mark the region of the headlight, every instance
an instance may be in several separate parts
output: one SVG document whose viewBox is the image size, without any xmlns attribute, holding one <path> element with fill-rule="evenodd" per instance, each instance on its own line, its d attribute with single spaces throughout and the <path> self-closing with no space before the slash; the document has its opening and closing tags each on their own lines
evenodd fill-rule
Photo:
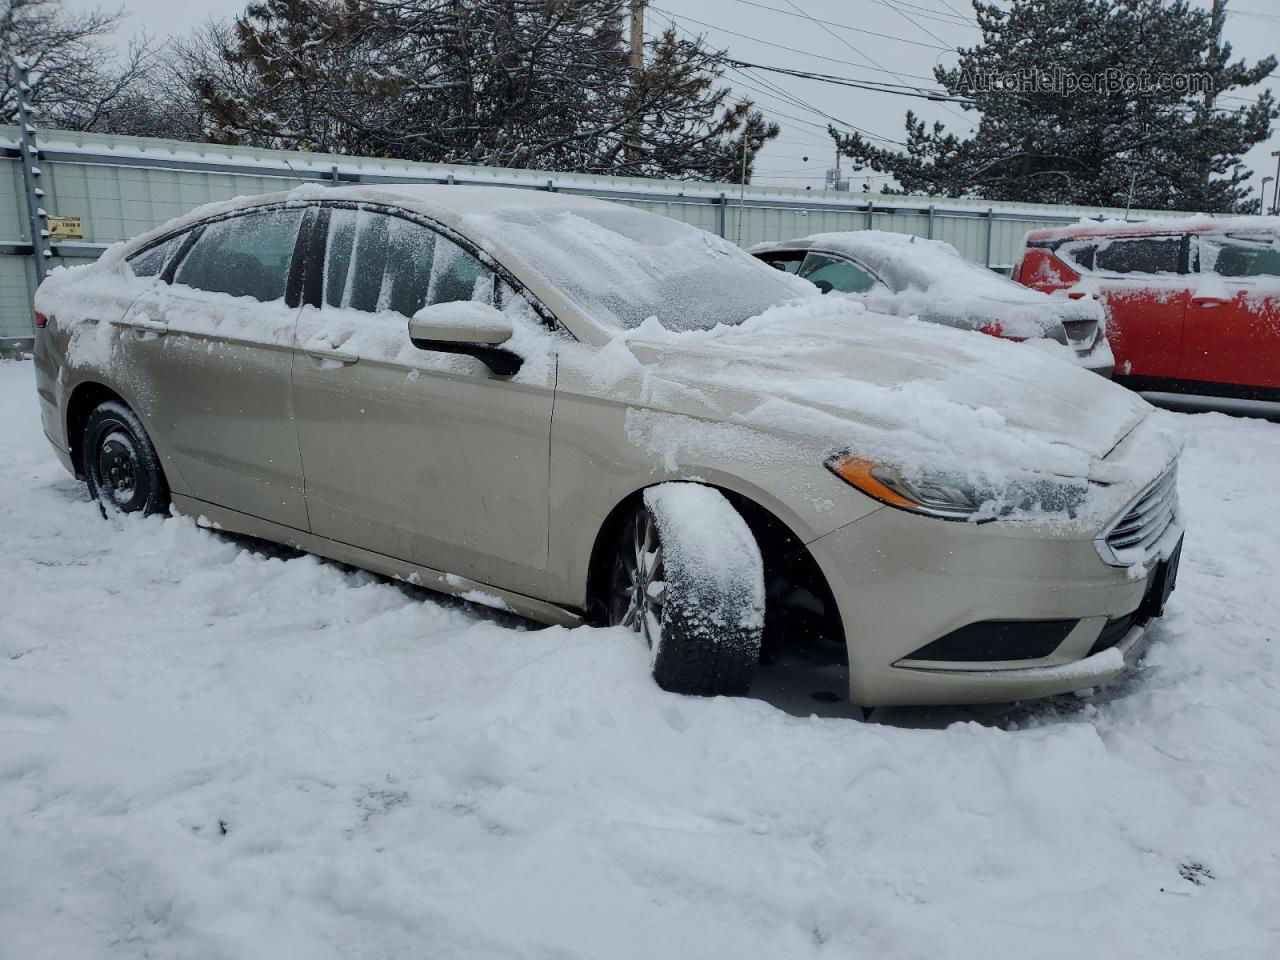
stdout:
<svg viewBox="0 0 1280 960">
<path fill-rule="evenodd" d="M 1030 477 L 1001 485 L 984 483 L 946 472 L 907 476 L 894 467 L 857 457 L 847 452 L 832 456 L 826 463 L 827 469 L 870 496 L 892 506 L 937 517 L 983 521 L 1020 512 L 1074 517 L 1088 490 L 1088 481 L 1065 478 Z"/>
</svg>

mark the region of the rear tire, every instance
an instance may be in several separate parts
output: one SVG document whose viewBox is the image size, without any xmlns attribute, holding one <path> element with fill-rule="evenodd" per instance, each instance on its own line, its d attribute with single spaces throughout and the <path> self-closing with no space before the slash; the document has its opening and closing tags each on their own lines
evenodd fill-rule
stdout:
<svg viewBox="0 0 1280 960">
<path fill-rule="evenodd" d="M 745 694 L 749 690 L 760 653 L 764 616 L 763 572 L 759 549 L 744 520 L 717 490 L 697 484 L 664 484 L 646 491 L 645 500 L 623 521 L 615 545 L 607 607 L 608 623 L 628 627 L 643 636 L 652 653 L 652 673 L 659 686 L 671 692 L 704 696 Z M 680 494 L 680 488 L 692 488 L 702 515 L 710 520 L 718 541 L 712 544 L 664 508 L 665 497 Z M 735 546 L 735 562 L 726 566 L 721 552 L 726 540 Z"/>
<path fill-rule="evenodd" d="M 142 513 L 147 515 L 167 512 L 170 500 L 169 490 L 156 450 L 137 416 L 125 405 L 116 401 L 108 401 L 99 405 L 88 417 L 81 440 L 82 462 L 90 494 L 99 501 L 104 513 Z"/>
</svg>

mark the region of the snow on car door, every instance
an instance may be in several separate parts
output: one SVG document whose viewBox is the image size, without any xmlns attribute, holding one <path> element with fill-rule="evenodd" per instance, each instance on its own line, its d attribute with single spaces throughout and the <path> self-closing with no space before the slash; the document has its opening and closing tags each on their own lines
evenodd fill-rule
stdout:
<svg viewBox="0 0 1280 960">
<path fill-rule="evenodd" d="M 1262 388 L 1273 392 L 1261 398 L 1274 399 L 1275 388 L 1280 388 L 1280 236 L 1268 233 L 1206 234 L 1195 238 L 1197 271 L 1187 316 L 1179 378 L 1226 387 Z"/>
<path fill-rule="evenodd" d="M 132 387 L 159 445 L 171 458 L 179 476 L 173 492 L 295 528 L 307 529 L 300 457 L 291 412 L 290 381 L 297 306 L 286 298 L 295 244 L 305 209 L 296 207 L 253 211 L 207 224 L 178 264 L 170 284 L 158 283 L 133 302 L 120 324 L 124 331 L 121 338 Z"/>
<path fill-rule="evenodd" d="M 546 562 L 548 495 L 548 450 L 555 365 L 527 364 L 515 377 L 500 377 L 474 357 L 426 351 L 412 346 L 407 319 L 426 304 L 494 298 L 495 275 L 462 247 L 421 223 L 368 209 L 332 208 L 330 214 L 320 303 L 304 305 L 298 324 L 294 395 L 312 531 L 330 539 L 517 592 L 537 592 Z"/>
</svg>

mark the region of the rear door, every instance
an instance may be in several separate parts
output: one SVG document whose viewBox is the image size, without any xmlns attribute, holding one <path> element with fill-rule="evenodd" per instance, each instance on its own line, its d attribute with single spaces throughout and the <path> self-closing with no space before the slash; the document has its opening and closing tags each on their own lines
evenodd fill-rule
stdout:
<svg viewBox="0 0 1280 960">
<path fill-rule="evenodd" d="M 308 529 L 301 468 L 291 403 L 291 380 L 300 265 L 295 264 L 295 246 L 306 209 L 281 206 L 254 210 L 209 222 L 195 229 L 163 268 L 164 280 L 135 300 L 122 320 L 121 342 L 133 393 L 144 407 L 156 441 L 169 455 L 189 496 L 297 529 Z M 151 269 L 147 260 L 133 266 Z"/>
<path fill-rule="evenodd" d="M 409 340 L 408 319 L 426 304 L 478 299 L 510 308 L 512 294 L 471 251 L 425 223 L 387 210 L 336 206 L 325 210 L 328 226 L 312 256 L 324 264 L 322 289 L 310 291 L 298 323 L 294 394 L 312 532 L 340 542 L 522 593 L 539 593 L 546 566 L 550 431 L 555 364 L 528 364 L 514 377 L 498 376 L 476 358 L 417 349 Z"/>
<path fill-rule="evenodd" d="M 1115 377 L 1164 379 L 1177 378 L 1183 346 L 1183 332 L 1189 293 L 1186 271 L 1186 237 L 1179 235 L 1104 238 L 1074 248 L 1071 260 L 1090 273 L 1108 312 L 1106 333 L 1116 359 Z M 1145 384 L 1158 390 L 1159 384 Z"/>
<path fill-rule="evenodd" d="M 1259 399 L 1280 399 L 1276 391 L 1280 386 L 1280 235 L 1263 232 L 1236 232 L 1199 235 L 1193 238 L 1194 290 L 1188 307 L 1180 376 L 1184 379 L 1217 386 L 1206 389 L 1235 394 L 1251 395 L 1258 390 L 1267 391 Z"/>
</svg>

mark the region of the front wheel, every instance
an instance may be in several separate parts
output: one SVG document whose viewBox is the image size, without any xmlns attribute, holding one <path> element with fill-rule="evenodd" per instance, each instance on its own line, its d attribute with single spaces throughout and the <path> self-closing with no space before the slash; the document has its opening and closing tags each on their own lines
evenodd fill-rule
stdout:
<svg viewBox="0 0 1280 960">
<path fill-rule="evenodd" d="M 147 515 L 166 512 L 169 504 L 169 490 L 156 450 L 137 416 L 121 402 L 108 401 L 99 405 L 88 417 L 82 438 L 82 463 L 90 494 L 100 502 L 104 511 L 130 513 L 140 511 Z"/>
<path fill-rule="evenodd" d="M 738 695 L 747 693 L 759 658 L 764 619 L 763 566 L 760 551 L 746 523 L 718 490 L 697 483 L 667 483 L 645 490 L 644 501 L 623 521 L 615 546 L 608 602 L 608 623 L 628 627 L 641 635 L 651 650 L 652 673 L 660 687 L 673 692 L 698 695 Z"/>
</svg>

